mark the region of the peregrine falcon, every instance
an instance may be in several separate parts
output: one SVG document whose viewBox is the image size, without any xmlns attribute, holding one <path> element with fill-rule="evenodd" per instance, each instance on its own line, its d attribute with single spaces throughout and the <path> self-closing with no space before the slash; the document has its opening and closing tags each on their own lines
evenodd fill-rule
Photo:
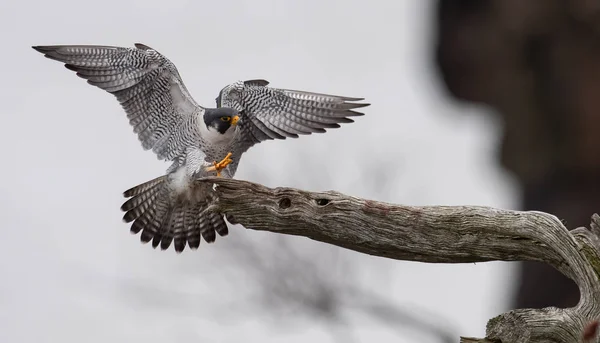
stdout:
<svg viewBox="0 0 600 343">
<path fill-rule="evenodd" d="M 136 186 L 124 192 L 127 199 L 120 208 L 125 212 L 123 220 L 128 223 L 132 222 L 130 230 L 134 234 L 141 232 L 140 239 L 144 244 L 151 241 L 154 248 L 168 249 L 172 242 L 177 253 L 184 250 L 186 244 L 193 250 L 198 248 L 202 237 L 209 243 L 215 242 L 217 232 L 222 237 L 229 233 L 222 215 L 206 210 L 212 197 L 211 186 L 193 181 L 203 177 L 214 175 L 230 178 L 234 176 L 243 153 L 256 144 L 266 140 L 283 139 L 304 134 L 319 133 L 353 121 L 350 117 L 364 114 L 353 110 L 370 105 L 359 102 L 365 99 L 267 87 L 270 82 L 263 80 L 238 81 L 223 88 L 216 99 L 216 108 L 203 107 L 197 104 L 188 92 L 174 64 L 156 50 L 142 44 L 136 44 L 131 48 L 111 46 L 79 45 L 33 46 L 33 48 L 47 57 L 60 62 L 89 83 L 114 95 L 126 113 L 129 122 L 145 150 L 152 149 L 159 159 L 173 162 L 164 175 Z"/>
</svg>

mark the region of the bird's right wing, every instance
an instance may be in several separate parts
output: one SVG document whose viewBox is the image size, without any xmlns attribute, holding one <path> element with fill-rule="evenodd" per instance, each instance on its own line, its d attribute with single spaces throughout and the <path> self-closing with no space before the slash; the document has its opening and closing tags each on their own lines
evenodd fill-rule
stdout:
<svg viewBox="0 0 600 343">
<path fill-rule="evenodd" d="M 155 50 L 142 44 L 135 44 L 135 48 L 130 48 L 107 46 L 81 45 L 36 46 L 32 47 L 51 59 L 63 62 L 68 69 L 75 71 L 77 75 L 87 80 L 89 84 L 96 86 L 116 96 L 127 116 L 145 150 L 152 149 L 160 159 L 171 160 L 185 153 L 186 148 L 197 138 L 193 123 L 193 114 L 204 110 L 193 99 L 187 90 L 174 64 Z"/>
</svg>

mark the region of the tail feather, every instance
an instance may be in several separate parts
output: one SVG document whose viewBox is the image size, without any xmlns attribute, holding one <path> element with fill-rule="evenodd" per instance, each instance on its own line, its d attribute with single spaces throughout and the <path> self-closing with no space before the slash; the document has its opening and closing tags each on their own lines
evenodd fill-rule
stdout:
<svg viewBox="0 0 600 343">
<path fill-rule="evenodd" d="M 204 202 L 193 201 L 173 195 L 168 183 L 168 176 L 162 176 L 129 189 L 123 193 L 129 199 L 122 204 L 121 208 L 125 213 L 122 220 L 131 224 L 130 231 L 134 234 L 140 233 L 140 240 L 144 243 L 152 242 L 152 247 L 167 250 L 173 242 L 175 251 L 179 253 L 183 251 L 187 245 L 194 250 L 198 248 L 202 237 L 208 244 L 216 241 L 216 232 L 221 236 L 228 235 L 228 229 L 222 215 L 212 212 L 207 212 L 208 200 Z"/>
<path fill-rule="evenodd" d="M 143 228 L 149 225 L 150 225 L 151 215 L 154 209 L 150 208 L 138 218 L 134 220 L 129 231 L 133 234 L 136 234 L 140 232 Z"/>
<path fill-rule="evenodd" d="M 150 230 L 146 228 L 144 228 L 141 233 L 140 238 L 141 242 L 145 244 L 146 243 L 150 242 L 153 238 L 154 237 L 154 233 Z"/>
<path fill-rule="evenodd" d="M 126 212 L 123 219 L 127 223 L 131 222 L 137 218 L 140 218 L 132 226 L 131 232 L 138 233 L 141 229 L 149 224 L 151 217 L 150 215 L 154 212 L 154 208 L 150 208 L 150 205 L 153 204 L 162 188 L 161 186 L 167 177 L 162 176 L 139 185 L 124 192 L 124 197 L 132 197 L 121 206 L 121 210 Z"/>
<path fill-rule="evenodd" d="M 131 188 L 127 190 L 123 193 L 125 197 L 129 198 L 138 195 L 147 191 L 159 185 L 163 184 L 163 183 L 166 179 L 166 175 L 162 175 L 164 176 L 161 176 L 141 184 Z"/>
<path fill-rule="evenodd" d="M 173 240 L 173 237 L 167 236 L 166 237 L 162 237 L 160 243 L 160 249 L 163 250 L 167 250 L 170 246 Z"/>
<path fill-rule="evenodd" d="M 156 236 L 157 241 L 156 246 L 153 243 L 153 247 L 157 247 L 159 241 L 164 237 L 173 237 L 172 233 L 172 229 L 170 226 L 170 221 L 173 214 L 173 209 L 168 203 L 166 198 L 160 198 L 164 201 L 156 201 L 155 208 L 156 206 L 157 211 L 154 215 L 152 225 L 147 226 L 143 231 L 148 231 L 148 234 L 152 235 L 153 240 Z M 142 242 L 147 243 L 147 241 L 144 241 L 141 236 L 140 238 Z"/>
<path fill-rule="evenodd" d="M 163 236 L 160 234 L 155 234 L 153 238 L 151 243 L 153 248 L 157 248 L 160 243 L 161 243 Z"/>
<path fill-rule="evenodd" d="M 198 249 L 201 241 L 201 237 L 200 233 L 192 229 L 198 225 L 200 216 L 196 216 L 196 213 L 199 213 L 199 209 L 192 207 L 187 207 L 185 212 L 184 221 L 184 225 L 186 233 L 186 237 L 189 247 L 193 250 Z"/>
<path fill-rule="evenodd" d="M 211 224 L 210 216 L 205 214 L 202 208 L 200 211 L 197 215 L 200 219 L 200 225 L 201 231 L 200 231 L 202 236 L 207 243 L 212 243 L 216 240 L 216 236 L 215 231 Z"/>
<path fill-rule="evenodd" d="M 135 197 L 131 198 L 121 206 L 121 209 L 126 212 L 123 218 L 124 222 L 130 222 L 138 218 L 143 214 L 149 210 L 150 204 L 152 204 L 158 195 L 160 190 L 159 187 L 155 187 L 151 189 L 149 189 L 146 193 L 142 193 Z"/>
<path fill-rule="evenodd" d="M 167 237 L 172 237 L 172 227 L 171 225 L 172 219 L 175 215 L 176 208 L 172 208 L 169 204 L 165 203 L 166 206 L 157 207 L 163 211 L 158 213 L 164 213 L 162 216 L 162 220 L 154 221 L 155 225 L 151 226 L 153 231 L 152 247 L 157 248 L 161 241 Z M 163 198 L 168 200 L 168 197 Z M 170 240 L 169 243 L 170 246 Z"/>
<path fill-rule="evenodd" d="M 185 229 L 183 224 L 185 212 L 185 206 L 178 206 L 175 210 L 171 218 L 170 225 L 174 239 L 174 243 L 176 251 L 183 251 L 187 243 Z"/>
<path fill-rule="evenodd" d="M 211 243 L 215 242 L 216 238 L 216 235 L 214 230 L 206 230 L 201 232 L 202 236 L 207 243 Z"/>
<path fill-rule="evenodd" d="M 227 225 L 224 220 L 222 215 L 219 215 L 213 212 L 211 214 L 210 212 L 212 226 L 214 227 L 216 232 L 222 237 L 228 235 L 228 229 Z"/>
<path fill-rule="evenodd" d="M 155 199 L 155 201 L 149 206 L 153 207 L 154 212 L 151 215 L 151 219 L 149 224 L 143 229 L 153 236 L 156 234 L 168 234 L 170 228 L 167 225 L 169 222 L 172 211 L 168 191 L 165 186 L 163 192 L 165 192 Z"/>
</svg>

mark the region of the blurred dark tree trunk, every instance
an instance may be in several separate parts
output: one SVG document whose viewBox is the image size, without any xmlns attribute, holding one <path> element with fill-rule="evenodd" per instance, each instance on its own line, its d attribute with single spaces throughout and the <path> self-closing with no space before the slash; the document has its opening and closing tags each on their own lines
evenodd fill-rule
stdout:
<svg viewBox="0 0 600 343">
<path fill-rule="evenodd" d="M 522 187 L 522 209 L 546 211 L 555 214 L 572 228 L 589 224 L 590 215 L 600 210 L 600 2 L 585 0 L 554 0 L 534 1 L 512 0 L 437 0 L 437 39 L 435 49 L 435 61 L 449 93 L 457 100 L 485 104 L 496 110 L 503 120 L 504 130 L 500 159 L 503 166 L 515 175 Z M 521 263 L 513 307 L 573 306 L 578 302 L 579 295 L 574 283 L 549 267 L 533 263 Z"/>
</svg>

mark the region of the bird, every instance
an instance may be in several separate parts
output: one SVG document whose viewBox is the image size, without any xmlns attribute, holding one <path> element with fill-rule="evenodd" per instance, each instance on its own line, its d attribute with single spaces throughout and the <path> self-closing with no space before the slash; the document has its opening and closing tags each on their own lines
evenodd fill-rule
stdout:
<svg viewBox="0 0 600 343">
<path fill-rule="evenodd" d="M 46 57 L 60 62 L 88 83 L 116 96 L 144 150 L 152 150 L 160 160 L 171 162 L 164 175 L 140 184 L 122 192 L 126 200 L 121 207 L 124 222 L 131 223 L 130 233 L 139 234 L 142 243 L 151 243 L 152 247 L 167 251 L 173 242 L 175 252 L 181 253 L 187 245 L 192 251 L 198 249 L 202 239 L 208 243 L 215 242 L 217 233 L 221 237 L 228 235 L 228 228 L 223 215 L 207 209 L 214 199 L 211 183 L 195 182 L 209 175 L 233 179 L 243 154 L 250 148 L 263 141 L 292 138 L 337 128 L 342 124 L 355 122 L 352 117 L 365 115 L 355 110 L 371 105 L 363 102 L 364 98 L 349 97 L 271 87 L 269 81 L 258 79 L 233 82 L 221 89 L 216 100 L 216 107 L 201 106 L 190 95 L 174 63 L 156 50 L 144 44 L 135 43 L 133 47 L 94 45 L 43 45 L 31 47 Z"/>
</svg>

